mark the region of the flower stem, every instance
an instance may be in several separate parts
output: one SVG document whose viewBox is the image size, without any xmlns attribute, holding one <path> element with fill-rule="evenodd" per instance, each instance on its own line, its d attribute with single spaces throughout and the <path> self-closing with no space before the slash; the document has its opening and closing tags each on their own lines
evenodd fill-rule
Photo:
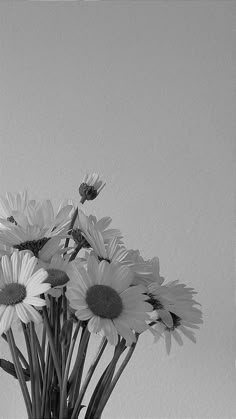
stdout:
<svg viewBox="0 0 236 419">
<path fill-rule="evenodd" d="M 69 371 L 72 356 L 75 344 L 79 330 L 81 324 L 80 320 L 76 326 L 76 327 L 70 346 L 66 362 L 66 364 L 63 377 L 62 387 L 60 405 L 60 412 L 59 419 L 63 419 L 63 417 L 65 409 L 65 404 L 67 397 L 67 387 Z"/>
<path fill-rule="evenodd" d="M 69 234 L 71 234 L 75 221 L 78 215 L 78 207 L 77 207 L 72 217 L 72 218 L 69 228 Z M 70 240 L 70 237 L 67 237 L 65 242 L 65 246 L 63 247 L 67 248 Z"/>
<path fill-rule="evenodd" d="M 28 417 L 30 419 L 32 418 L 32 406 L 29 394 L 25 380 L 21 364 L 20 363 L 16 349 L 16 346 L 13 334 L 11 329 L 9 329 L 6 333 L 11 353 L 16 370 L 17 375 L 21 388 L 25 403 L 27 411 Z"/>
<path fill-rule="evenodd" d="M 54 341 L 50 323 L 48 317 L 47 309 L 44 305 L 44 307 L 42 307 L 43 312 L 43 316 L 46 328 L 47 336 L 48 336 L 49 344 L 56 372 L 59 385 L 60 389 L 61 388 L 62 382 L 61 373 L 58 360 L 58 355 L 57 355 Z"/>
<path fill-rule="evenodd" d="M 25 323 L 21 322 L 22 327 L 24 335 L 26 346 L 29 362 L 30 378 L 31 388 L 32 408 L 32 412 L 33 418 L 36 414 L 36 410 L 35 395 L 35 384 L 33 367 L 33 363 L 31 347 L 30 342 L 27 325 Z"/>
<path fill-rule="evenodd" d="M 80 410 L 82 401 L 86 390 L 92 377 L 98 363 L 104 351 L 107 344 L 107 340 L 105 336 L 101 342 L 96 355 L 93 362 L 90 367 L 87 374 L 78 397 L 76 403 L 74 407 L 73 413 L 76 417 Z"/>
<path fill-rule="evenodd" d="M 75 398 L 79 393 L 80 386 L 82 377 L 83 369 L 86 355 L 90 333 L 88 330 L 87 325 L 82 332 L 81 338 L 78 350 L 77 356 L 72 373 L 71 386 L 71 392 L 70 399 L 72 407 L 73 407 L 75 402 Z M 76 372 L 76 374 L 72 374 Z"/>
<path fill-rule="evenodd" d="M 16 345 L 16 351 L 22 363 L 27 370 L 29 370 L 29 364 L 22 353 Z M 8 340 L 6 335 L 5 334 L 4 332 L 2 335 L 2 337 L 8 344 Z"/>
<path fill-rule="evenodd" d="M 106 391 L 109 386 L 115 371 L 116 365 L 121 355 L 126 348 L 125 343 L 125 339 L 122 339 L 116 346 L 113 357 L 111 361 L 100 378 L 96 386 L 91 398 L 86 412 L 85 419 L 97 419 L 100 417 L 95 414 L 99 406 L 100 401 L 103 395 Z M 72 419 L 76 419 L 72 415 Z"/>
<path fill-rule="evenodd" d="M 69 262 L 73 261 L 76 257 L 80 250 L 81 250 L 82 246 L 81 244 L 80 244 L 76 246 L 70 257 Z"/>
<path fill-rule="evenodd" d="M 109 387 L 102 398 L 98 408 L 96 412 L 96 417 L 100 417 L 105 406 L 117 382 L 128 363 L 135 349 L 138 339 L 138 335 L 136 332 L 136 342 L 133 343 L 129 349 L 124 360 L 123 361 L 115 375 Z"/>
<path fill-rule="evenodd" d="M 32 378 L 35 382 L 35 407 L 36 419 L 40 418 L 40 386 L 39 379 L 40 381 L 41 372 L 39 369 L 38 357 L 36 348 L 35 335 L 36 335 L 33 322 L 30 322 L 30 337 L 31 349 L 33 365 L 33 376 Z"/>
</svg>

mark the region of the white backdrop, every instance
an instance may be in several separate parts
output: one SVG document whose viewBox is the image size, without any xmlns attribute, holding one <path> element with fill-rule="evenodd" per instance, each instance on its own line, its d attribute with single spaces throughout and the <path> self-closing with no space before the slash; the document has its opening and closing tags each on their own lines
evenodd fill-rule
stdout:
<svg viewBox="0 0 236 419">
<path fill-rule="evenodd" d="M 100 217 L 107 215 L 112 216 L 114 228 L 121 228 L 128 248 L 139 248 L 144 258 L 160 256 L 161 274 L 169 280 L 178 279 L 197 289 L 204 316 L 204 324 L 197 334 L 197 345 L 186 340 L 183 347 L 174 346 L 169 358 L 162 342 L 155 346 L 150 335 L 143 335 L 134 355 L 104 413 L 104 419 L 227 419 L 236 418 L 234 266 L 235 104 L 235 25 L 236 2 L 218 1 L 118 2 L 1 2 L 0 7 L 0 152 L 1 195 L 27 188 L 33 199 L 51 198 L 56 206 L 62 197 L 78 200 L 77 189 L 85 171 L 96 171 L 104 175 L 107 185 L 97 200 L 86 205 L 85 210 Z M 0 419 L 25 419 L 26 415 L 17 382 L 0 371 Z M 6 345 L 2 340 L 0 356 L 9 358 Z"/>
</svg>

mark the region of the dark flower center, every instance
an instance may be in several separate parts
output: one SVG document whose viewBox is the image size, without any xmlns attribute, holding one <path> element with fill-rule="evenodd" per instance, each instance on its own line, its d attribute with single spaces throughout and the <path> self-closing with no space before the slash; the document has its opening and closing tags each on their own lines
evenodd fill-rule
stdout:
<svg viewBox="0 0 236 419">
<path fill-rule="evenodd" d="M 48 270 L 47 268 L 48 276 L 44 282 L 49 283 L 50 283 L 52 287 L 61 286 L 65 285 L 69 280 L 69 278 L 67 274 L 63 271 L 58 269 L 50 268 Z"/>
<path fill-rule="evenodd" d="M 27 295 L 26 291 L 26 287 L 24 285 L 17 283 L 9 283 L 11 284 L 6 284 L 2 290 L 0 292 L 0 304 L 7 305 L 14 305 L 23 301 Z"/>
<path fill-rule="evenodd" d="M 86 239 L 82 234 L 81 230 L 79 229 L 73 229 L 71 234 L 76 244 L 80 246 L 80 248 L 91 248 L 91 246 Z"/>
<path fill-rule="evenodd" d="M 94 285 L 88 289 L 86 296 L 86 301 L 90 310 L 96 315 L 103 318 L 113 319 L 118 317 L 121 313 L 123 308 L 123 304 L 121 299 L 118 293 L 112 288 L 108 286 L 104 285 Z"/>
<path fill-rule="evenodd" d="M 8 221 L 16 225 L 17 225 L 17 223 L 14 218 L 15 217 L 11 216 L 7 218 Z"/>
<path fill-rule="evenodd" d="M 109 258 L 105 258 L 98 256 L 99 263 L 100 262 L 103 260 L 108 261 L 106 262 L 111 263 L 111 260 Z"/>
<path fill-rule="evenodd" d="M 82 198 L 86 199 L 87 200 L 94 200 L 97 196 L 98 194 L 96 189 L 91 185 L 87 185 L 86 183 L 82 183 L 79 188 L 79 192 Z"/>
<path fill-rule="evenodd" d="M 15 248 L 21 251 L 24 250 L 29 250 L 33 252 L 34 256 L 38 257 L 39 252 L 44 246 L 50 238 L 44 237 L 44 238 L 37 240 L 28 241 L 12 246 Z"/>
<path fill-rule="evenodd" d="M 146 301 L 152 305 L 154 310 L 159 310 L 164 308 L 164 307 L 160 301 L 156 298 L 156 296 L 151 293 L 148 293 L 149 299 Z"/>
</svg>

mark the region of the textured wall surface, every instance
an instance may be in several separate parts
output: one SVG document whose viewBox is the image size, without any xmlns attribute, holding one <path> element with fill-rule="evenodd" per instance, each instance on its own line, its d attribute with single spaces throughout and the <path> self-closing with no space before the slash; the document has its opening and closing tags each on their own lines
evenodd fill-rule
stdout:
<svg viewBox="0 0 236 419">
<path fill-rule="evenodd" d="M 0 154 L 1 195 L 27 188 L 32 198 L 51 198 L 56 205 L 62 197 L 78 200 L 77 189 L 85 171 L 96 171 L 103 174 L 107 184 L 98 200 L 86 205 L 85 211 L 101 216 L 112 216 L 114 227 L 122 229 L 128 248 L 139 248 L 144 258 L 160 256 L 161 274 L 168 280 L 177 279 L 197 289 L 204 316 L 204 325 L 197 334 L 197 345 L 186 340 L 183 347 L 174 344 L 169 358 L 162 342 L 154 346 L 152 336 L 144 334 L 104 413 L 104 419 L 232 419 L 236 417 L 234 268 L 235 108 L 235 33 L 233 29 L 236 12 L 236 2 L 185 2 L 47 2 L 4 2 L 0 4 Z M 27 419 L 17 382 L 0 372 L 0 419 Z M 8 357 L 7 345 L 1 341 L 0 356 Z"/>
</svg>

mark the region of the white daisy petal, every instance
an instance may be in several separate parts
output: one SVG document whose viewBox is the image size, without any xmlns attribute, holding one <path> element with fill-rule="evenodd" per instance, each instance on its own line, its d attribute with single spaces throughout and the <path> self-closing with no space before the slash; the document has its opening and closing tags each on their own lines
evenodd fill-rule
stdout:
<svg viewBox="0 0 236 419">
<path fill-rule="evenodd" d="M 24 305 L 25 304 L 20 303 L 15 305 L 16 312 L 19 318 L 23 323 L 27 323 L 29 322 L 29 318 L 28 313 Z"/>
<path fill-rule="evenodd" d="M 7 283 L 11 283 L 13 281 L 13 277 L 12 266 L 10 259 L 8 255 L 4 255 L 6 256 L 3 256 L 1 262 L 3 274 L 4 282 Z"/>
<path fill-rule="evenodd" d="M 118 269 L 113 270 L 112 281 L 112 285 L 117 292 L 120 293 L 125 290 L 129 287 L 133 279 L 133 274 L 131 270 L 127 267 L 123 265 L 120 265 Z"/>
<path fill-rule="evenodd" d="M 30 278 L 34 270 L 37 263 L 37 258 L 35 257 L 30 256 L 30 254 L 28 253 L 26 253 L 23 258 L 21 268 L 21 270 L 18 282 L 22 284 L 26 284 L 28 279 Z"/>
<path fill-rule="evenodd" d="M 82 309 L 78 309 L 75 314 L 76 314 L 77 318 L 80 320 L 86 320 L 90 319 L 93 315 L 93 314 L 90 309 L 86 308 L 80 308 Z"/>
<path fill-rule="evenodd" d="M 47 280 L 48 275 L 47 271 L 42 268 L 41 268 L 35 272 L 32 276 L 25 280 L 24 279 L 24 284 L 27 285 L 28 283 L 32 283 L 33 285 L 34 281 L 37 285 Z"/>
<path fill-rule="evenodd" d="M 0 321 L 0 330 L 2 331 L 1 335 L 4 331 L 5 333 L 11 327 L 15 311 L 14 306 L 7 306 L 3 313 L 2 314 Z"/>
<path fill-rule="evenodd" d="M 33 321 L 35 323 L 40 323 L 42 320 L 42 318 L 39 312 L 34 308 L 30 305 L 26 304 L 24 304 L 24 307 L 28 313 L 28 315 L 29 321 Z"/>
<path fill-rule="evenodd" d="M 6 305 L 0 305 L 0 320 L 2 315 L 3 314 L 7 307 Z"/>
<path fill-rule="evenodd" d="M 117 331 L 113 323 L 110 319 L 105 319 L 101 318 L 100 320 L 102 329 L 103 329 L 104 333 L 107 338 L 109 343 L 112 345 L 117 345 L 118 341 L 118 336 Z"/>
<path fill-rule="evenodd" d="M 193 342 L 196 343 L 196 339 L 193 332 L 190 330 L 189 330 L 182 326 L 181 327 L 180 325 L 178 329 L 188 338 Z"/>
<path fill-rule="evenodd" d="M 100 317 L 95 315 L 89 320 L 88 325 L 88 330 L 92 333 L 98 333 L 101 329 L 102 325 L 101 324 Z"/>
<path fill-rule="evenodd" d="M 116 318 L 118 319 L 113 319 L 114 324 L 119 334 L 126 339 L 126 345 L 129 346 L 134 342 L 135 342 L 136 339 L 134 334 L 130 328 L 127 324 L 126 321 L 122 321 L 121 318 Z"/>
<path fill-rule="evenodd" d="M 159 316 L 168 328 L 172 328 L 173 326 L 173 319 L 170 313 L 166 310 L 158 310 L 158 312 Z"/>
<path fill-rule="evenodd" d="M 172 336 L 174 337 L 178 344 L 182 346 L 183 345 L 183 341 L 177 330 L 176 329 L 172 331 Z"/>
<path fill-rule="evenodd" d="M 169 332 L 165 332 L 165 339 L 166 347 L 166 351 L 168 355 L 170 354 L 171 346 L 171 333 Z"/>
<path fill-rule="evenodd" d="M 24 299 L 24 304 L 33 305 L 31 306 L 41 307 L 46 305 L 46 301 L 44 299 L 37 297 L 31 296 L 29 296 Z"/>
<path fill-rule="evenodd" d="M 27 295 L 31 297 L 33 297 L 37 296 L 46 292 L 51 288 L 49 284 L 45 283 L 39 285 L 35 284 L 28 284 L 27 289 Z"/>
</svg>

